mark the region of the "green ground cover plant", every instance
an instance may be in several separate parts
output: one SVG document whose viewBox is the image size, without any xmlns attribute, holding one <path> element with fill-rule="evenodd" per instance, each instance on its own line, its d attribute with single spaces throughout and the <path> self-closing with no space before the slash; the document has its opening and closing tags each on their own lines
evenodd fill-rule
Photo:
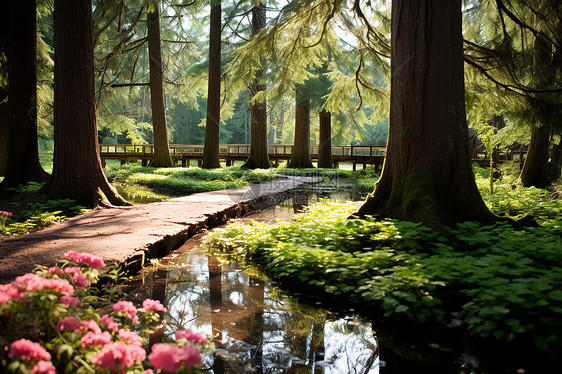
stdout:
<svg viewBox="0 0 562 374">
<path fill-rule="evenodd" d="M 562 240 L 561 201 L 549 198 L 548 192 L 497 183 L 494 195 L 483 194 L 489 206 L 497 213 L 518 217 L 531 214 L 544 226 L 518 230 L 507 224 L 485 226 L 467 221 L 441 234 L 415 223 L 392 220 L 346 219 L 362 204 L 325 202 L 311 206 L 304 213 L 296 215 L 292 221 L 269 224 L 257 222 L 245 223 L 236 221 L 211 233 L 206 240 L 210 251 L 261 267 L 274 279 L 290 286 L 309 288 L 309 292 L 337 299 L 345 299 L 366 307 L 373 307 L 386 317 L 411 319 L 424 323 L 437 323 L 443 326 L 456 326 L 456 330 L 469 332 L 473 337 L 513 342 L 531 341 L 543 351 L 555 352 L 562 347 Z"/>
</svg>

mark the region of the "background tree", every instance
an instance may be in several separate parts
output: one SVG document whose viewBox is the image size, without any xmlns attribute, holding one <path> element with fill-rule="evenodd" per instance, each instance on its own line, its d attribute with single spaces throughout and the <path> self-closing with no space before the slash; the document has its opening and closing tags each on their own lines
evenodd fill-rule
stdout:
<svg viewBox="0 0 562 374">
<path fill-rule="evenodd" d="M 2 183 L 3 188 L 24 184 L 30 181 L 42 182 L 48 180 L 48 175 L 43 169 L 39 161 L 37 133 L 37 49 L 36 4 L 35 0 L 9 1 L 10 18 L 19 22 L 9 22 L 8 63 L 8 102 L 7 161 L 4 179 Z"/>
<path fill-rule="evenodd" d="M 312 163 L 310 152 L 310 100 L 308 96 L 308 93 L 303 85 L 298 85 L 295 90 L 296 111 L 295 118 L 295 127 L 294 140 L 292 149 L 291 158 L 286 166 L 289 168 L 310 168 L 314 167 Z"/>
<path fill-rule="evenodd" d="M 256 94 L 265 90 L 264 73 L 265 69 L 263 67 L 257 71 L 250 88 L 251 102 L 251 139 L 250 150 L 248 158 L 242 167 L 247 169 L 266 168 L 272 167 L 269 159 L 267 139 L 267 113 L 266 102 L 262 99 L 255 99 Z M 266 27 L 266 8 L 264 3 L 258 1 L 258 4 L 252 7 L 252 38 Z"/>
<path fill-rule="evenodd" d="M 318 168 L 332 168 L 333 166 L 332 154 L 331 149 L 332 145 L 331 138 L 331 113 L 324 109 L 319 113 L 319 130 L 318 153 Z"/>
<path fill-rule="evenodd" d="M 496 219 L 483 202 L 475 183 L 471 164 L 464 98 L 464 90 L 461 1 L 455 0 L 439 4 L 429 0 L 420 1 L 394 0 L 392 4 L 392 36 L 390 126 L 386 158 L 382 174 L 373 193 L 359 210 L 359 215 L 376 215 L 420 222 L 431 226 L 438 227 L 468 220 L 488 222 Z"/>
<path fill-rule="evenodd" d="M 121 205 L 127 204 L 117 193 L 108 182 L 103 172 L 99 154 L 94 97 L 94 70 L 92 8 L 92 1 L 57 0 L 54 4 L 55 66 L 55 92 L 54 96 L 55 146 L 52 178 L 45 188 L 48 195 L 53 199 L 70 198 L 87 207 L 96 207 L 102 200 L 104 194 L 111 204 Z"/>
<path fill-rule="evenodd" d="M 7 57 L 7 53 L 9 33 L 9 22 L 10 18 L 9 11 L 9 2 L 4 2 L 1 6 L 0 19 L 0 176 L 4 176 L 7 162 L 7 143 L 8 111 L 8 80 Z"/>
<path fill-rule="evenodd" d="M 159 9 L 159 1 L 151 1 L 148 6 L 147 17 L 148 41 L 150 73 L 150 89 L 152 114 L 154 137 L 154 147 L 151 166 L 156 167 L 168 167 L 172 166 L 172 162 L 169 151 L 168 142 L 168 131 L 166 123 L 166 114 L 164 100 L 164 96 L 162 64 L 160 36 Z"/>
<path fill-rule="evenodd" d="M 209 43 L 209 63 L 208 92 L 205 140 L 204 148 L 202 168 L 220 168 L 219 155 L 220 109 L 221 109 L 220 101 L 221 83 L 221 0 L 211 0 L 210 22 Z"/>
</svg>

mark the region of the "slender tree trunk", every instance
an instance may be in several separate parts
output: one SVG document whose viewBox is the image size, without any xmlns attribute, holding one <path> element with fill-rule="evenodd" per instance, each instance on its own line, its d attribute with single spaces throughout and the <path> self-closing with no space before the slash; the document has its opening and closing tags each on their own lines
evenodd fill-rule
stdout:
<svg viewBox="0 0 562 374">
<path fill-rule="evenodd" d="M 486 207 L 476 186 L 471 165 L 464 97 L 463 55 L 461 21 L 461 0 L 438 2 L 427 0 L 412 1 L 404 0 L 394 0 L 392 6 L 391 104 L 388 146 L 382 175 L 373 194 L 359 210 L 358 215 L 375 215 L 419 222 L 436 228 L 469 220 L 488 222 L 498 219 Z"/>
<path fill-rule="evenodd" d="M 267 116 L 266 103 L 263 101 L 256 101 L 252 100 L 251 109 L 251 140 L 249 156 L 242 168 L 251 169 L 264 168 L 270 168 L 271 164 L 268 153 L 267 134 Z M 260 3 L 252 8 L 252 37 L 266 26 L 266 11 L 265 4 Z M 265 90 L 265 83 L 263 77 L 265 69 L 262 68 L 256 72 L 256 75 L 250 87 L 250 91 L 251 99 L 258 93 Z"/>
<path fill-rule="evenodd" d="M 2 183 L 3 188 L 23 184 L 31 181 L 42 182 L 47 180 L 49 176 L 43 169 L 39 161 L 37 135 L 37 72 L 36 39 L 36 0 L 19 0 L 9 2 L 10 19 L 18 22 L 10 22 L 9 29 L 8 54 L 8 104 L 7 160 L 5 178 Z"/>
<path fill-rule="evenodd" d="M 150 89 L 154 139 L 154 147 L 152 160 L 150 165 L 154 167 L 171 167 L 173 164 L 170 156 L 168 142 L 168 132 L 166 122 L 163 83 L 163 75 L 161 51 L 160 25 L 159 22 L 159 1 L 154 1 L 149 7 L 147 14 L 148 42 L 150 74 Z"/>
<path fill-rule="evenodd" d="M 332 168 L 333 166 L 332 152 L 331 139 L 331 113 L 323 109 L 320 113 L 319 139 L 318 162 L 318 168 Z"/>
<path fill-rule="evenodd" d="M 295 132 L 291 158 L 287 166 L 289 168 L 313 168 L 310 152 L 310 100 L 304 96 L 303 88 L 299 85 L 296 90 L 296 102 L 295 125 Z"/>
<path fill-rule="evenodd" d="M 202 167 L 207 169 L 220 167 L 219 154 L 220 112 L 221 69 L 221 0 L 211 0 L 210 25 L 209 54 L 209 67 L 208 90 L 207 110 L 205 140 Z"/>
<path fill-rule="evenodd" d="M 224 322 L 221 313 L 225 313 L 227 311 L 223 311 L 222 288 L 222 264 L 214 257 L 208 255 L 209 289 L 211 313 L 211 326 L 213 338 L 213 342 L 216 348 L 222 349 L 225 345 L 222 339 L 223 339 Z M 220 374 L 225 372 L 224 361 L 216 353 L 214 356 L 214 362 L 212 366 L 213 371 Z"/>
<path fill-rule="evenodd" d="M 92 1 L 55 0 L 54 7 L 55 70 L 54 74 L 55 85 L 54 96 L 54 151 L 53 174 L 45 189 L 52 199 L 70 198 L 87 207 L 95 207 L 102 201 L 103 195 L 114 205 L 128 205 L 109 184 L 103 172 L 99 153 L 94 97 L 94 63 L 92 29 Z"/>
<path fill-rule="evenodd" d="M 528 187 L 533 186 L 539 188 L 545 188 L 547 185 L 547 175 L 551 129 L 549 125 L 546 121 L 542 121 L 542 125 L 533 127 L 529 147 L 520 177 L 523 186 Z M 554 80 L 555 76 L 555 71 L 552 59 L 552 44 L 543 36 L 539 34 L 535 37 L 533 49 L 533 84 L 535 88 L 540 89 L 549 88 Z M 536 26 L 542 32 L 546 27 L 542 21 Z"/>
</svg>

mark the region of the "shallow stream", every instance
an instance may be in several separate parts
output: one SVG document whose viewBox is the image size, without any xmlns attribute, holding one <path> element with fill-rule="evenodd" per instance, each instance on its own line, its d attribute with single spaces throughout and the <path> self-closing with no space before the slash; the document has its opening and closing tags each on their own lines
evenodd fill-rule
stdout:
<svg viewBox="0 0 562 374">
<path fill-rule="evenodd" d="M 223 263 L 217 258 L 207 255 L 197 244 L 203 235 L 197 235 L 161 261 L 162 266 L 152 271 L 144 271 L 132 281 L 133 295 L 139 299 L 150 298 L 161 300 L 169 310 L 166 328 L 156 339 L 172 340 L 175 330 L 190 329 L 215 338 L 216 353 L 205 356 L 204 368 L 215 374 L 230 373 L 325 373 L 336 374 L 359 373 L 365 374 L 382 373 L 482 373 L 478 368 L 478 361 L 463 348 L 436 342 L 431 339 L 397 339 L 388 327 L 378 330 L 369 319 L 360 316 L 344 302 L 336 308 L 301 301 L 298 293 L 289 295 L 254 269 L 243 270 L 236 262 Z M 365 196 L 352 192 L 333 192 L 307 190 L 263 211 L 255 213 L 245 218 L 266 221 L 289 219 L 305 205 L 322 199 L 335 200 L 357 200 Z"/>
</svg>

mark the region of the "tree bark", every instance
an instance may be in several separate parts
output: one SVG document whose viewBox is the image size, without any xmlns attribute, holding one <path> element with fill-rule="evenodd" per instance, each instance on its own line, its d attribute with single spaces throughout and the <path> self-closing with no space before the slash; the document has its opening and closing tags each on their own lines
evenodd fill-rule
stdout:
<svg viewBox="0 0 562 374">
<path fill-rule="evenodd" d="M 310 100 L 305 97 L 302 86 L 298 86 L 296 90 L 296 102 L 295 125 L 295 132 L 291 158 L 287 166 L 289 168 L 313 168 L 310 152 Z"/>
<path fill-rule="evenodd" d="M 0 176 L 4 176 L 7 162 L 7 139 L 8 135 L 7 131 L 8 121 L 8 104 L 7 100 L 8 92 L 8 87 L 0 87 Z M 9 33 L 9 23 L 10 18 L 9 11 L 9 3 L 4 2 L 0 9 L 0 56 L 2 55 L 7 56 Z M 4 64 L 0 64 L 0 76 L 2 79 L 8 76 L 8 67 Z"/>
<path fill-rule="evenodd" d="M 265 168 L 270 168 L 271 164 L 268 153 L 267 122 L 267 113 L 265 101 L 259 101 L 252 100 L 251 109 L 251 139 L 249 156 L 242 168 L 249 169 Z M 252 37 L 266 26 L 266 11 L 265 4 L 260 3 L 252 8 Z M 251 99 L 258 93 L 265 90 L 265 84 L 263 81 L 264 69 L 262 68 L 256 72 L 256 75 L 250 87 L 250 91 Z"/>
<path fill-rule="evenodd" d="M 53 174 L 50 182 L 45 186 L 45 190 L 52 199 L 70 198 L 87 207 L 94 207 L 100 204 L 104 196 L 114 205 L 129 205 L 109 184 L 103 172 L 99 152 L 94 97 L 94 63 L 92 29 L 92 1 L 55 0 L 54 11 L 55 68 L 54 73 L 55 86 L 54 95 L 54 151 Z"/>
<path fill-rule="evenodd" d="M 562 138 L 558 143 L 553 144 L 552 150 L 550 156 L 550 162 L 548 163 L 547 174 L 547 184 L 550 184 L 556 181 L 561 177 L 562 167 Z"/>
<path fill-rule="evenodd" d="M 545 188 L 548 183 L 547 178 L 550 138 L 551 130 L 549 124 L 542 120 L 542 125 L 533 127 L 529 147 L 520 177 L 523 186 L 530 187 Z M 535 88 L 540 89 L 549 88 L 552 84 L 555 78 L 555 72 L 553 60 L 552 45 L 542 34 L 536 34 L 533 48 L 533 84 Z M 542 21 L 537 26 L 538 30 L 543 32 L 546 27 Z M 549 116 L 544 115 L 539 117 L 547 118 Z"/>
<path fill-rule="evenodd" d="M 319 129 L 319 138 L 318 161 L 318 168 L 332 168 L 333 166 L 332 152 L 331 141 L 331 113 L 324 109 L 320 112 L 320 116 L 319 120 L 320 124 Z"/>
<path fill-rule="evenodd" d="M 359 210 L 358 216 L 374 215 L 418 222 L 437 228 L 468 220 L 490 222 L 498 218 L 490 212 L 484 203 L 476 186 L 471 164 L 464 95 L 463 54 L 461 20 L 461 0 L 438 2 L 427 0 L 394 0 L 392 6 L 391 98 L 389 137 L 386 157 L 381 177 L 373 193 Z"/>
<path fill-rule="evenodd" d="M 173 164 L 169 153 L 168 136 L 168 131 L 166 121 L 163 84 L 163 75 L 161 51 L 161 43 L 159 17 L 159 1 L 154 1 L 149 7 L 147 14 L 148 42 L 150 75 L 150 87 L 152 115 L 154 139 L 154 147 L 152 159 L 150 165 L 154 167 L 171 167 Z"/>
<path fill-rule="evenodd" d="M 30 181 L 43 182 L 47 180 L 49 176 L 43 169 L 39 161 L 37 135 L 37 67 L 36 44 L 36 0 L 9 1 L 10 18 L 18 22 L 10 22 L 9 29 L 8 54 L 8 120 L 7 143 L 7 163 L 2 187 L 11 187 L 26 183 Z"/>
<path fill-rule="evenodd" d="M 545 188 L 547 185 L 547 174 L 549 153 L 550 135 L 550 131 L 547 126 L 535 127 L 532 128 L 529 146 L 523 167 L 520 177 L 523 187 L 529 187 L 533 186 L 539 188 Z"/>
<path fill-rule="evenodd" d="M 209 54 L 209 68 L 208 91 L 207 110 L 205 140 L 202 167 L 207 169 L 220 167 L 219 155 L 220 113 L 221 68 L 221 0 L 211 0 L 210 25 Z"/>
</svg>

